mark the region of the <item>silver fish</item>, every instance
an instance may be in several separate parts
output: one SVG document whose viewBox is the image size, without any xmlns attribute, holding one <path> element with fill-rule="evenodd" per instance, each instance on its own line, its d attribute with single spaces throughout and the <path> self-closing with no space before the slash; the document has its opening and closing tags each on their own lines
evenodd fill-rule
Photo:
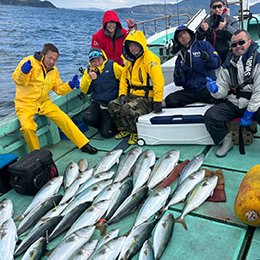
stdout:
<svg viewBox="0 0 260 260">
<path fill-rule="evenodd" d="M 201 166 L 203 162 L 204 158 L 205 157 L 203 153 L 201 153 L 193 158 L 184 168 L 181 172 L 179 176 L 178 183 L 179 186 L 187 177 L 188 176 L 192 173 L 198 170 Z"/>
<path fill-rule="evenodd" d="M 107 209 L 109 205 L 109 201 L 101 201 L 95 204 L 94 204 L 82 213 L 80 216 L 71 227 L 68 231 L 65 236 L 65 238 L 69 236 L 69 235 L 82 228 L 87 226 L 91 226 L 95 225 L 98 220 L 103 216 Z"/>
<path fill-rule="evenodd" d="M 55 177 L 46 183 L 39 191 L 35 196 L 29 205 L 24 212 L 22 216 L 26 216 L 34 207 L 40 204 L 48 199 L 54 195 L 56 195 L 58 192 L 61 186 L 63 180 L 63 176 L 57 176 L 59 177 Z"/>
<path fill-rule="evenodd" d="M 99 174 L 97 173 L 105 172 L 110 170 L 114 164 L 119 163 L 119 159 L 124 150 L 120 149 L 117 149 L 112 151 L 111 151 L 106 154 L 105 157 L 103 157 L 95 167 L 94 170 L 94 175 Z"/>
<path fill-rule="evenodd" d="M 0 226 L 7 220 L 11 218 L 12 218 L 14 210 L 13 209 L 13 204 L 11 200 L 6 198 L 4 199 L 0 202 Z"/>
<path fill-rule="evenodd" d="M 12 218 L 10 218 L 4 222 L 0 228 L 0 258 L 5 257 L 2 259 L 13 259 L 13 254 L 14 252 L 17 239 L 16 225 L 15 224 Z"/>
<path fill-rule="evenodd" d="M 89 180 L 93 173 L 93 168 L 78 174 L 77 178 L 66 190 L 60 203 L 61 204 L 68 202 L 77 192 L 81 184 L 85 183 L 88 179 Z"/>
<path fill-rule="evenodd" d="M 62 213 L 63 216 L 68 213 L 80 204 L 87 202 L 92 202 L 97 195 L 102 192 L 103 189 L 112 183 L 112 180 L 108 179 L 109 180 L 103 180 L 96 183 L 95 183 L 85 190 L 75 197 L 75 198 L 66 208 Z"/>
<path fill-rule="evenodd" d="M 133 257 L 139 250 L 142 246 L 145 240 L 146 241 L 147 240 L 151 233 L 157 221 L 155 218 L 154 220 L 146 222 L 142 224 L 131 230 L 130 234 L 129 234 L 125 240 L 118 258 L 119 260 L 132 259 L 132 255 Z"/>
<path fill-rule="evenodd" d="M 116 230 L 112 230 L 106 233 L 106 234 L 99 242 L 97 246 L 95 251 L 97 251 L 105 244 L 112 239 L 118 237 L 119 233 L 120 230 L 118 229 L 114 229 Z"/>
<path fill-rule="evenodd" d="M 98 243 L 98 240 L 93 240 L 89 242 L 88 242 L 85 244 L 78 250 L 75 253 L 71 258 L 73 260 L 88 260 L 94 251 Z"/>
<path fill-rule="evenodd" d="M 177 164 L 180 156 L 180 151 L 176 151 L 172 150 L 165 153 L 156 163 L 152 171 L 149 180 L 148 178 L 147 186 L 151 189 L 158 185 L 161 182 L 170 174 L 173 169 Z"/>
<path fill-rule="evenodd" d="M 123 181 L 121 185 L 116 191 L 110 201 L 110 203 L 106 214 L 105 217 L 106 220 L 110 219 L 117 209 L 122 203 L 130 194 L 132 189 L 132 181 L 131 179 L 127 179 Z"/>
<path fill-rule="evenodd" d="M 103 180 L 111 179 L 114 175 L 115 172 L 114 171 L 110 171 L 108 172 L 104 172 L 94 175 L 87 180 L 84 184 L 82 184 L 76 193 L 76 195 L 80 194 L 82 192 L 86 189 L 90 187 L 92 185 Z"/>
<path fill-rule="evenodd" d="M 131 212 L 136 209 L 139 204 L 147 194 L 148 188 L 147 186 L 144 186 L 142 187 L 134 193 L 129 195 L 125 200 L 118 208 L 113 215 L 107 222 L 107 224 L 110 224 L 118 221 L 125 216 Z"/>
<path fill-rule="evenodd" d="M 45 201 L 33 208 L 20 223 L 17 229 L 17 234 L 19 235 L 21 234 L 36 223 L 36 222 L 40 220 L 41 217 L 57 205 L 60 201 L 63 195 L 59 194 L 51 197 Z"/>
<path fill-rule="evenodd" d="M 140 251 L 140 252 L 138 260 L 153 260 L 155 259 L 154 256 L 153 248 L 151 242 L 148 240 L 146 240 L 143 245 Z"/>
<path fill-rule="evenodd" d="M 55 260 L 60 259 L 64 260 L 68 259 L 80 248 L 86 243 L 88 242 L 94 233 L 95 229 L 95 226 L 88 226 L 90 227 L 86 227 L 79 230 L 67 237 L 61 242 L 59 246 L 54 249 L 54 250 L 48 258 L 48 260 Z"/>
<path fill-rule="evenodd" d="M 107 200 L 111 200 L 111 199 L 115 193 L 121 185 L 121 183 L 119 182 L 115 182 L 117 183 L 112 183 L 104 188 L 96 197 L 93 202 L 94 203 L 99 202 L 97 201 Z"/>
<path fill-rule="evenodd" d="M 90 259 L 94 260 L 102 260 L 106 259 L 113 260 L 117 259 L 123 244 L 126 238 L 125 236 L 121 236 L 112 239 L 106 243 L 97 251 L 90 257 Z"/>
<path fill-rule="evenodd" d="M 156 158 L 156 156 L 153 150 L 147 150 L 143 152 L 139 157 L 133 168 L 133 179 L 134 187 L 132 193 L 133 193 L 138 189 L 144 185 L 145 185 L 150 176 L 151 172 L 151 167 L 155 164 Z"/>
<path fill-rule="evenodd" d="M 81 172 L 83 172 L 87 170 L 88 168 L 88 162 L 86 158 L 81 158 L 83 159 L 80 159 L 78 163 L 80 173 Z"/>
<path fill-rule="evenodd" d="M 33 243 L 27 250 L 23 256 L 21 260 L 40 260 L 44 253 L 45 253 L 46 249 L 46 239 L 45 237 L 41 237 Z"/>
<path fill-rule="evenodd" d="M 77 206 L 72 210 L 65 215 L 55 228 L 50 235 L 48 239 L 50 241 L 52 240 L 63 232 L 71 227 L 72 225 L 78 218 L 91 204 L 90 202 L 87 202 L 80 204 Z"/>
<path fill-rule="evenodd" d="M 187 214 L 201 205 L 213 192 L 217 184 L 218 178 L 217 176 L 209 176 L 211 177 L 207 177 L 195 186 L 195 187 L 189 196 L 186 203 L 184 208 L 180 217 L 175 220 L 175 222 L 181 223 L 187 231 L 187 226 L 185 222 L 184 218 Z"/>
<path fill-rule="evenodd" d="M 160 220 L 157 225 L 154 232 L 153 237 L 153 243 L 154 255 L 155 259 L 159 259 L 166 248 L 172 236 L 174 225 L 174 218 L 172 214 L 165 214 Z"/>
<path fill-rule="evenodd" d="M 202 181 L 205 176 L 205 170 L 200 170 L 190 174 L 176 189 L 173 194 L 165 209 L 168 209 L 169 207 L 174 205 L 182 201 L 186 198 L 188 194 L 198 183 Z"/>
<path fill-rule="evenodd" d="M 65 190 L 75 181 L 79 174 L 79 167 L 77 163 L 73 162 L 71 162 L 66 168 L 64 175 L 63 185 Z"/>
<path fill-rule="evenodd" d="M 119 164 L 115 179 L 114 178 L 114 182 L 118 182 L 121 181 L 130 175 L 131 170 L 140 154 L 142 153 L 142 149 L 139 147 L 135 147 L 128 151 L 127 153 L 123 159 L 123 160 L 120 161 Z"/>
<path fill-rule="evenodd" d="M 157 213 L 165 204 L 170 194 L 171 190 L 171 188 L 169 187 L 164 187 L 166 188 L 156 189 L 151 193 L 151 194 L 145 201 L 138 213 L 134 226 L 135 227 L 150 219 L 150 217 Z"/>
</svg>

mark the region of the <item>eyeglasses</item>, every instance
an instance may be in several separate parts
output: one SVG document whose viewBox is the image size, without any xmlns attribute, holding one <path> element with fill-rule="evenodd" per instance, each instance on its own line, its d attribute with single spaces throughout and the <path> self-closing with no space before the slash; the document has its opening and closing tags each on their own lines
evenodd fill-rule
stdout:
<svg viewBox="0 0 260 260">
<path fill-rule="evenodd" d="M 90 60 L 94 58 L 101 57 L 103 56 L 102 52 L 97 51 L 93 51 L 88 55 L 89 59 Z"/>
<path fill-rule="evenodd" d="M 216 8 L 220 9 L 224 6 L 221 4 L 217 5 L 212 5 L 211 8 L 214 9 L 218 9 Z"/>
<path fill-rule="evenodd" d="M 230 48 L 234 48 L 238 46 L 236 45 L 242 46 L 247 42 L 244 40 L 240 40 L 240 41 L 232 43 L 230 46 L 232 47 Z"/>
</svg>

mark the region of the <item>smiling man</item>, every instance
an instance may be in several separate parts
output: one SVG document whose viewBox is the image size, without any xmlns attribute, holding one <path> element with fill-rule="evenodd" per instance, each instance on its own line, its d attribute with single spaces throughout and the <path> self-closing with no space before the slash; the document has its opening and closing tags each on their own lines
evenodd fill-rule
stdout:
<svg viewBox="0 0 260 260">
<path fill-rule="evenodd" d="M 253 118 L 259 125 L 260 121 L 260 54 L 257 50 L 259 46 L 251 40 L 250 35 L 245 30 L 239 30 L 231 38 L 231 45 L 232 52 L 230 52 L 218 75 L 217 82 L 209 79 L 208 80 L 207 86 L 212 96 L 218 99 L 225 99 L 224 101 L 209 109 L 204 116 L 204 120 L 207 128 L 215 144 L 223 144 L 216 152 L 217 157 L 223 157 L 233 148 L 232 136 L 227 127 L 226 123 L 235 118 L 240 117 L 240 126 L 247 126 L 251 125 Z"/>
</svg>

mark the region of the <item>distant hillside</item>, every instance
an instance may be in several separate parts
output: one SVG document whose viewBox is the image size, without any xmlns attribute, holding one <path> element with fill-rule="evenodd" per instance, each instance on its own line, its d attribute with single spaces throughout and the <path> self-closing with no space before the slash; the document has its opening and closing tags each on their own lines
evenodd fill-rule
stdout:
<svg viewBox="0 0 260 260">
<path fill-rule="evenodd" d="M 195 14 L 198 10 L 203 8 L 207 10 L 209 10 L 209 0 L 182 0 L 184 1 L 177 3 L 179 4 L 166 4 L 166 9 L 164 4 L 158 4 L 140 5 L 129 8 L 120 8 L 115 10 L 118 12 L 138 13 L 141 14 L 156 14 L 161 15 L 168 14 L 166 15 L 172 14 L 176 14 L 178 9 L 178 13 L 182 13 Z M 251 6 L 251 12 L 256 13 L 260 13 L 260 3 Z M 236 5 L 232 5 L 230 6 L 231 14 L 236 15 L 237 15 L 239 8 L 240 7 Z"/>
<path fill-rule="evenodd" d="M 0 5 L 8 5 L 25 6 L 37 7 L 48 8 L 58 8 L 50 2 L 49 1 L 31 0 L 0 0 Z"/>
</svg>

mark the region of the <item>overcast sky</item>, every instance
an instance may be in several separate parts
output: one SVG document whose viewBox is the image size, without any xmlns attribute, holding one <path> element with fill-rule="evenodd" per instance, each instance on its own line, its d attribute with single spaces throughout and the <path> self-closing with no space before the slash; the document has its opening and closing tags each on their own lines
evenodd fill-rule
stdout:
<svg viewBox="0 0 260 260">
<path fill-rule="evenodd" d="M 89 8 L 91 7 L 103 9 L 105 10 L 118 8 L 125 7 L 130 7 L 143 4 L 152 4 L 159 3 L 163 4 L 166 3 L 164 2 L 174 4 L 178 0 L 172 0 L 174 1 L 168 0 L 117 0 L 48 0 L 51 2 L 57 7 L 62 8 L 68 8 L 72 9 L 77 8 Z M 251 4 L 256 3 L 260 0 L 250 0 Z M 194 0 L 195 4 L 196 0 Z M 179 0 L 180 3 L 181 0 Z"/>
</svg>

